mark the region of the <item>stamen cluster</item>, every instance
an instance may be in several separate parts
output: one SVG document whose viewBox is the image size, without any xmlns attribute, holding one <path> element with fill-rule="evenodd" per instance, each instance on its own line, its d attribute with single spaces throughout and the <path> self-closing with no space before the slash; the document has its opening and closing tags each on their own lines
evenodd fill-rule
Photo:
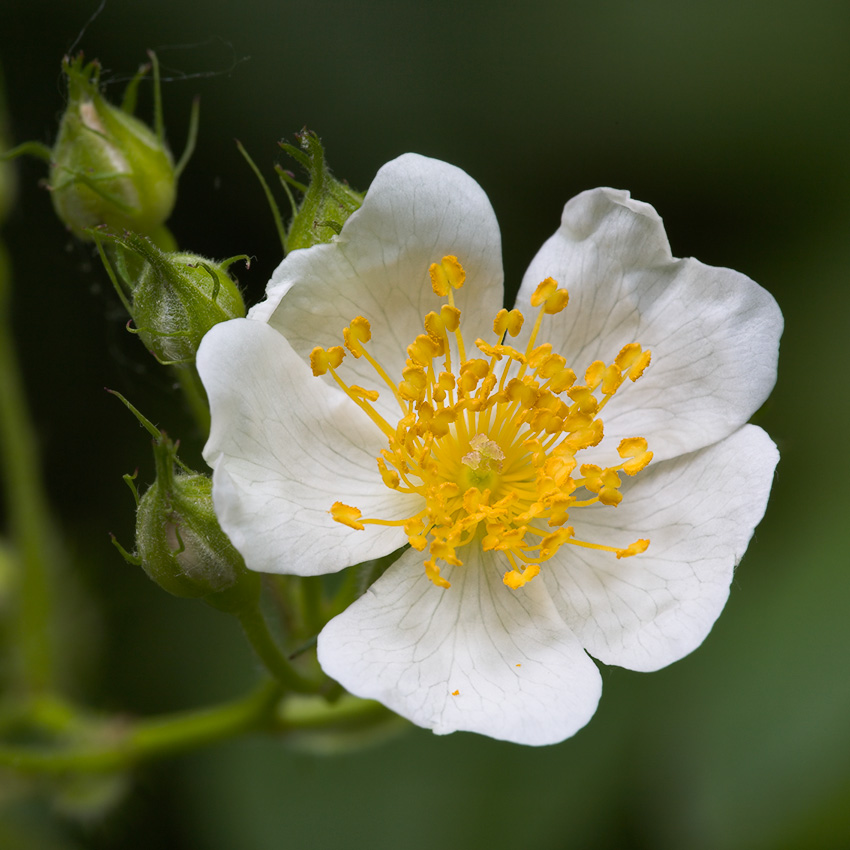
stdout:
<svg viewBox="0 0 850 850">
<path fill-rule="evenodd" d="M 439 587 L 451 586 L 440 574 L 439 561 L 460 566 L 459 549 L 477 539 L 484 550 L 502 552 L 510 566 L 503 583 L 515 590 L 530 581 L 564 544 L 609 551 L 621 559 L 645 551 L 650 541 L 641 538 L 623 549 L 577 539 L 569 522 L 570 510 L 596 504 L 615 507 L 622 501 L 620 472 L 635 476 L 653 457 L 643 437 L 622 439 L 617 450 L 624 462 L 609 468 L 577 463 L 576 454 L 601 443 L 604 426 L 599 414 L 627 379 L 636 382 L 650 362 L 650 353 L 635 342 L 625 346 L 610 364 L 595 360 L 586 370 L 583 384 L 549 343 L 536 344 L 544 317 L 566 309 L 569 294 L 550 277 L 540 283 L 530 301 L 539 312 L 523 352 L 504 342 L 519 335 L 525 319 L 519 310 L 500 310 L 493 321 L 494 343 L 476 338 L 474 355 L 468 356 L 460 326 L 461 312 L 454 304 L 453 291 L 464 284 L 466 273 L 457 258 L 449 255 L 429 268 L 433 290 L 447 303 L 424 317 L 424 331 L 409 346 L 400 381 L 394 381 L 364 347 L 372 339 L 369 321 L 358 315 L 343 332 L 345 347 L 315 348 L 310 358 L 314 376 L 328 373 L 385 434 L 388 444 L 376 461 L 384 485 L 399 492 L 422 495 L 423 509 L 404 521 L 363 518 L 359 509 L 336 501 L 330 512 L 336 521 L 362 531 L 366 524 L 402 525 L 412 548 L 429 553 L 424 565 L 427 576 Z M 394 427 L 373 407 L 379 391 L 346 384 L 337 373 L 347 351 L 356 358 L 365 357 L 399 404 L 400 416 Z"/>
</svg>

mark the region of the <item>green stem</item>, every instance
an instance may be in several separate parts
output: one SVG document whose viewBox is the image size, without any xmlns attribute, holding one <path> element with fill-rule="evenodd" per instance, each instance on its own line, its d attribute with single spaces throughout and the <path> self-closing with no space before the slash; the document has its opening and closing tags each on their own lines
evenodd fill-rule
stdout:
<svg viewBox="0 0 850 850">
<path fill-rule="evenodd" d="M 211 422 L 208 399 L 194 363 L 189 365 L 178 365 L 173 368 L 194 417 L 205 438 L 209 435 Z"/>
<path fill-rule="evenodd" d="M 22 731 L 34 730 L 40 733 L 54 735 L 66 735 L 78 727 L 82 720 L 76 709 L 60 697 L 50 694 L 42 694 L 21 699 L 21 695 L 12 695 L 12 699 L 6 699 L 0 702 L 0 736 L 10 737 Z"/>
<path fill-rule="evenodd" d="M 54 550 L 54 534 L 42 485 L 33 427 L 30 421 L 13 345 L 11 324 L 9 320 L 10 278 L 8 261 L 4 248 L 0 244 L 0 452 L 2 456 L 6 497 L 11 535 L 18 549 L 22 570 L 19 592 L 20 604 L 17 625 L 27 683 L 33 692 L 44 692 L 53 680 L 54 664 L 50 633 L 52 621 L 49 569 Z"/>
<path fill-rule="evenodd" d="M 204 709 L 176 713 L 133 723 L 112 719 L 99 724 L 88 722 L 88 730 L 97 730 L 101 737 L 100 741 L 62 747 L 0 746 L 0 767 L 31 775 L 59 775 L 69 773 L 107 773 L 128 769 L 140 763 L 184 753 L 246 733 L 267 732 L 285 735 L 305 731 L 334 730 L 342 731 L 374 727 L 387 722 L 400 722 L 398 718 L 381 704 L 345 695 L 332 705 L 319 697 L 294 697 L 282 701 L 280 684 L 267 680 L 254 691 L 241 699 Z M 86 722 L 79 716 L 72 729 L 81 729 Z"/>
<path fill-rule="evenodd" d="M 361 584 L 362 580 L 357 566 L 353 566 L 344 572 L 342 581 L 329 606 L 329 619 L 341 613 L 359 596 L 362 591 Z"/>
<path fill-rule="evenodd" d="M 338 701 L 331 703 L 317 697 L 295 698 L 280 703 L 278 711 L 278 728 L 284 733 L 288 732 L 340 728 L 350 728 L 388 720 L 398 721 L 399 717 L 380 703 L 344 694 Z"/>
<path fill-rule="evenodd" d="M 309 576 L 301 578 L 302 606 L 304 621 L 304 629 L 307 635 L 316 635 L 325 624 L 324 615 L 324 589 L 322 576 Z"/>
<path fill-rule="evenodd" d="M 141 762 L 189 751 L 244 733 L 274 727 L 276 705 L 280 695 L 280 685 L 266 680 L 256 691 L 241 699 L 210 708 L 172 714 L 123 726 L 120 722 L 103 727 L 111 733 L 108 740 L 94 744 L 50 750 L 45 748 L 0 746 L 0 765 L 26 774 L 59 774 L 69 772 L 112 772 L 128 768 Z"/>
<path fill-rule="evenodd" d="M 315 694 L 321 689 L 323 681 L 306 678 L 297 670 L 283 653 L 271 635 L 266 622 L 258 606 L 241 612 L 237 615 L 247 638 L 266 669 L 289 691 L 305 694 Z"/>
<path fill-rule="evenodd" d="M 0 156 L 0 161 L 8 161 L 23 155 L 31 155 L 44 161 L 50 163 L 52 159 L 52 150 L 45 145 L 37 142 L 26 142 L 10 150 L 3 152 Z"/>
</svg>

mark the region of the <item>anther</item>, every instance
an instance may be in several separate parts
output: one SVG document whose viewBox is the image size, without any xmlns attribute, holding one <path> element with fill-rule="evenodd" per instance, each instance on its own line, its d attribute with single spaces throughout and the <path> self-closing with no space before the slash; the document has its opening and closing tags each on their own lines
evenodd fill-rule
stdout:
<svg viewBox="0 0 850 850">
<path fill-rule="evenodd" d="M 641 352 L 641 346 L 636 343 L 629 343 L 622 348 L 615 359 L 615 363 L 623 372 L 631 367 L 640 356 Z"/>
<path fill-rule="evenodd" d="M 435 560 L 427 560 L 424 564 L 426 575 L 437 587 L 449 588 L 451 586 L 449 582 L 440 575 L 440 570 Z"/>
<path fill-rule="evenodd" d="M 538 307 L 542 304 L 553 294 L 557 291 L 558 284 L 553 278 L 548 277 L 538 285 L 531 297 L 530 302 L 533 307 Z"/>
<path fill-rule="evenodd" d="M 424 323 L 424 327 L 429 337 L 435 341 L 443 339 L 443 335 L 445 331 L 445 325 L 440 315 L 432 311 L 425 316 Z"/>
<path fill-rule="evenodd" d="M 629 371 L 629 379 L 634 382 L 640 377 L 649 364 L 651 359 L 651 351 L 643 351 L 638 359 Z"/>
<path fill-rule="evenodd" d="M 566 308 L 569 298 L 567 289 L 559 289 L 556 281 L 550 277 L 541 282 L 531 297 L 531 305 L 534 307 L 543 306 L 543 311 L 547 314 L 555 314 L 560 312 Z"/>
<path fill-rule="evenodd" d="M 456 307 L 446 304 L 441 307 L 440 312 L 440 317 L 447 331 L 454 332 L 458 330 L 460 321 L 461 311 Z"/>
<path fill-rule="evenodd" d="M 626 438 L 621 441 L 618 448 L 618 452 L 621 458 L 629 458 L 622 466 L 623 471 L 628 475 L 632 476 L 636 474 L 647 466 L 653 457 L 653 453 L 648 450 L 648 445 L 646 439 L 641 437 L 635 438 Z"/>
<path fill-rule="evenodd" d="M 606 368 L 602 378 L 601 389 L 604 395 L 613 395 L 622 384 L 624 379 L 620 370 L 614 363 Z"/>
<path fill-rule="evenodd" d="M 326 350 L 318 346 L 311 351 L 310 358 L 310 363 L 314 376 L 319 376 L 324 375 L 329 369 L 336 369 L 341 363 L 345 355 L 344 349 L 340 346 L 334 346 Z"/>
<path fill-rule="evenodd" d="M 357 316 L 343 332 L 344 340 L 346 348 L 358 359 L 363 353 L 362 343 L 369 342 L 371 338 L 371 330 L 369 321 L 361 316 Z"/>
<path fill-rule="evenodd" d="M 639 539 L 625 548 L 617 551 L 616 556 L 619 559 L 636 555 L 645 552 L 651 542 L 647 539 Z"/>
<path fill-rule="evenodd" d="M 433 290 L 437 295 L 444 297 L 449 294 L 449 288 L 456 289 L 461 288 L 465 280 L 465 271 L 456 256 L 448 255 L 443 257 L 440 263 L 432 263 L 429 270 Z"/>
<path fill-rule="evenodd" d="M 521 573 L 517 568 L 505 573 L 503 577 L 503 583 L 510 588 L 515 590 L 525 585 L 532 579 L 539 574 L 540 570 L 539 565 L 533 564 L 527 564 Z"/>
<path fill-rule="evenodd" d="M 444 347 L 442 340 L 437 340 L 426 334 L 421 334 L 416 337 L 415 341 L 408 346 L 407 351 L 408 356 L 413 362 L 422 366 L 429 366 L 433 358 L 443 353 Z"/>
<path fill-rule="evenodd" d="M 494 333 L 501 338 L 507 333 L 512 337 L 516 337 L 522 328 L 524 318 L 521 312 L 516 309 L 509 311 L 503 308 L 498 312 L 493 325 Z"/>
<path fill-rule="evenodd" d="M 549 343 L 544 343 L 532 350 L 528 357 L 528 363 L 533 369 L 537 369 L 542 362 L 552 353 L 552 345 Z"/>
<path fill-rule="evenodd" d="M 384 485 L 391 489 L 397 489 L 400 484 L 400 478 L 396 471 L 389 469 L 383 457 L 380 457 L 376 459 L 380 474 Z"/>
<path fill-rule="evenodd" d="M 356 530 L 364 530 L 365 526 L 359 520 L 362 515 L 360 510 L 355 507 L 346 505 L 338 501 L 332 505 L 330 512 L 335 521 L 350 527 Z"/>
<path fill-rule="evenodd" d="M 592 362 L 585 372 L 585 381 L 590 390 L 595 390 L 602 381 L 605 368 L 605 363 L 600 360 Z"/>
</svg>

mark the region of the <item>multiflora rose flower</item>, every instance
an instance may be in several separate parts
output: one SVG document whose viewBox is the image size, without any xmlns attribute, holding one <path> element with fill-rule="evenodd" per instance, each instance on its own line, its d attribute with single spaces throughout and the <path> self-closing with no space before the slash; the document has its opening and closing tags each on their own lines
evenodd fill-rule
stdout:
<svg viewBox="0 0 850 850">
<path fill-rule="evenodd" d="M 487 196 L 467 174 L 444 163 L 409 154 L 384 166 L 336 241 L 289 254 L 250 317 L 217 325 L 201 344 L 197 363 L 211 400 L 213 427 L 205 455 L 214 470 L 214 500 L 222 525 L 252 570 L 310 575 L 334 571 L 411 546 L 364 595 L 323 629 L 317 646 L 323 669 L 356 695 L 378 699 L 403 716 L 438 733 L 469 730 L 530 745 L 559 742 L 590 720 L 601 694 L 601 678 L 592 658 L 640 671 L 658 670 L 701 644 L 725 604 L 732 575 L 765 508 L 778 453 L 764 431 L 745 424 L 774 386 L 782 317 L 771 295 L 742 274 L 672 257 L 660 219 L 652 208 L 610 188 L 584 192 L 566 205 L 560 228 L 537 254 L 523 280 L 514 310 L 504 311 L 499 231 Z"/>
</svg>

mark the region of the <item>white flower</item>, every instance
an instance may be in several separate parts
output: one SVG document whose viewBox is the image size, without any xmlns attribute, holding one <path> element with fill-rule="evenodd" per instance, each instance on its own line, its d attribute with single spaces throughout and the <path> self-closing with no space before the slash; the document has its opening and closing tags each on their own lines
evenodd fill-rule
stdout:
<svg viewBox="0 0 850 850">
<path fill-rule="evenodd" d="M 480 187 L 457 167 L 409 154 L 382 167 L 365 199 L 334 242 L 291 253 L 276 270 L 263 302 L 245 318 L 217 325 L 203 340 L 197 362 L 211 401 L 213 425 L 205 456 L 214 470 L 214 500 L 222 525 L 254 571 L 308 575 L 331 572 L 412 545 L 359 600 L 323 628 L 317 647 L 322 668 L 354 694 L 379 700 L 411 721 L 440 733 L 469 730 L 525 744 L 555 743 L 577 732 L 594 714 L 602 683 L 592 658 L 640 671 L 656 670 L 688 654 L 704 640 L 727 599 L 732 573 L 765 509 L 778 452 L 764 431 L 746 423 L 774 386 L 782 317 L 771 295 L 741 273 L 672 258 L 660 218 L 652 208 L 610 188 L 585 192 L 566 204 L 560 227 L 535 257 L 521 284 L 515 312 L 504 312 L 499 233 L 492 208 Z"/>
</svg>

